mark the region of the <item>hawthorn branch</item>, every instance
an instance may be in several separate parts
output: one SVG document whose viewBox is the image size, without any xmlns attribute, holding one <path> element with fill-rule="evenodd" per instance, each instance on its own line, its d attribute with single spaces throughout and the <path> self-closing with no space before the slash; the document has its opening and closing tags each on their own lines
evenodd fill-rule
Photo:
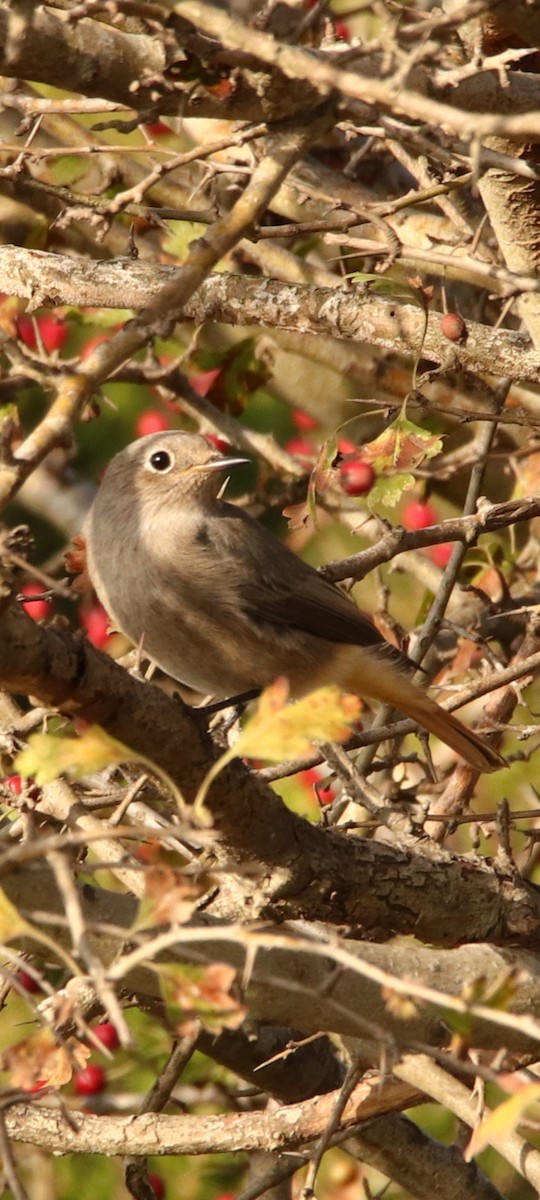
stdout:
<svg viewBox="0 0 540 1200">
<path fill-rule="evenodd" d="M 146 1000 L 160 996 L 160 983 L 152 962 L 209 964 L 223 961 L 234 968 L 242 982 L 242 997 L 253 1019 L 267 1026 L 302 1029 L 304 1035 L 316 1035 L 320 1030 L 354 1039 L 355 1053 L 361 1052 L 367 1064 L 376 1064 L 382 1045 L 391 1050 L 422 1045 L 447 1046 L 449 1034 L 441 1015 L 448 1011 L 468 1023 L 470 1042 L 475 1048 L 500 1049 L 537 1058 L 540 1035 L 540 967 L 537 953 L 470 944 L 448 951 L 397 940 L 383 945 L 356 941 L 312 940 L 288 926 L 279 934 L 249 928 L 244 924 L 170 927 L 154 936 L 137 933 L 135 950 L 121 951 L 139 913 L 134 898 L 86 884 L 79 889 L 89 935 L 106 967 L 108 980 Z M 40 864 L 23 874 L 14 872 L 3 878 L 4 893 L 35 925 L 53 929 L 60 949 L 70 943 L 60 895 L 49 867 Z M 99 1007 L 96 992 L 85 977 L 68 984 L 68 994 L 75 998 L 78 1015 L 87 1017 Z M 270 1092 L 285 1088 L 285 1080 L 272 1059 L 258 1078 Z M 489 1002 L 504 978 L 509 983 L 508 1010 L 502 1011 Z M 290 1081 L 285 1096 L 287 1102 L 301 1098 L 298 1082 Z M 232 1042 L 229 1066 L 238 1055 L 232 1030 L 227 1035 Z M 30 932 L 21 941 L 27 951 L 35 946 Z M 322 1083 L 312 1068 L 300 1077 Z M 404 1021 L 401 1005 L 409 1006 L 412 999 L 416 1002 Z M 249 1069 L 249 1061 L 243 1053 L 241 1073 Z M 43 1015 L 47 1017 L 49 1000 L 42 1001 Z M 332 1086 L 336 1086 L 334 1069 L 329 1065 Z M 389 1008 L 388 996 L 392 995 L 396 1004 Z M 73 1004 L 66 1008 L 71 1023 Z M 264 1059 L 273 1057 L 271 1047 Z"/>
<path fill-rule="evenodd" d="M 158 266 L 136 261 L 90 261 L 12 246 L 0 246 L 0 289 L 30 301 L 30 310 L 43 305 L 68 305 L 117 307 L 119 295 L 124 305 L 139 311 L 138 326 L 147 321 L 163 295 L 175 296 L 174 310 L 178 321 L 191 321 L 198 325 L 208 321 L 285 330 L 301 334 L 365 343 L 412 357 L 422 348 L 423 358 L 447 367 L 451 365 L 473 372 L 509 376 L 516 380 L 540 383 L 540 351 L 533 349 L 527 336 L 515 330 L 493 329 L 473 321 L 466 322 L 466 339 L 461 343 L 449 342 L 440 328 L 441 313 L 430 311 L 424 339 L 424 316 L 419 307 L 376 297 L 368 286 L 325 288 L 218 273 L 206 278 L 213 264 L 205 261 L 205 268 L 188 287 L 200 258 L 196 247 L 183 267 Z M 131 322 L 125 334 L 117 333 L 106 346 L 123 349 L 100 360 L 98 383 L 140 347 Z M 247 232 L 250 223 L 246 219 L 243 232 Z M 206 238 L 212 240 L 212 226 Z M 220 246 L 220 256 L 228 247 Z"/>
<path fill-rule="evenodd" d="M 478 1112 L 470 1091 L 466 1086 L 443 1069 L 426 1055 L 407 1056 L 405 1061 L 396 1068 L 396 1073 L 403 1078 L 425 1088 L 429 1095 L 455 1114 L 462 1121 L 471 1128 L 475 1128 L 478 1122 Z M 493 1134 L 489 1142 L 515 1169 L 524 1178 L 538 1191 L 540 1187 L 540 1153 L 529 1144 L 513 1129 L 507 1130 L 502 1129 Z M 484 1109 L 484 1117 L 489 1116 L 489 1109 Z"/>
<path fill-rule="evenodd" d="M 323 96 L 335 93 L 361 104 L 377 106 L 388 112 L 392 112 L 457 133 L 460 137 L 481 140 L 492 135 L 501 135 L 510 139 L 540 141 L 540 108 L 507 116 L 497 112 L 497 105 L 492 103 L 492 112 L 464 111 L 458 105 L 454 107 L 415 90 L 398 85 L 394 77 L 383 78 L 340 68 L 338 59 L 277 41 L 271 34 L 252 29 L 247 30 L 244 24 L 217 8 L 198 0 L 180 0 L 174 7 L 174 12 L 181 21 L 206 32 L 231 49 L 247 50 L 261 62 L 282 72 L 291 80 L 307 82 Z M 458 87 L 455 96 L 462 98 Z"/>
<path fill-rule="evenodd" d="M 528 521 L 540 516 L 540 497 L 533 496 L 507 501 L 492 505 L 483 501 L 475 514 L 446 519 L 437 524 L 414 531 L 407 531 L 399 525 L 387 530 L 375 545 L 339 561 L 319 568 L 326 579 L 335 582 L 350 578 L 360 581 L 377 567 L 392 560 L 399 554 L 415 549 L 419 549 L 445 542 L 460 541 L 469 547 L 474 546 L 482 534 L 503 530 L 513 525 Z"/>
<path fill-rule="evenodd" d="M 151 1113 L 123 1116 L 108 1115 L 106 1120 L 89 1113 L 72 1113 L 73 1129 L 66 1121 L 62 1112 L 51 1108 L 27 1104 L 13 1106 L 5 1115 L 5 1127 L 12 1141 L 30 1143 L 52 1153 L 102 1154 L 107 1156 L 130 1155 L 140 1156 L 221 1153 L 244 1151 L 295 1150 L 323 1134 L 340 1095 L 339 1091 L 292 1105 L 282 1107 L 274 1113 L 229 1113 L 225 1122 L 222 1116 L 182 1117 Z M 338 1139 L 343 1132 L 386 1112 L 398 1111 L 422 1102 L 423 1096 L 414 1086 L 375 1077 L 357 1084 L 341 1117 Z"/>
</svg>

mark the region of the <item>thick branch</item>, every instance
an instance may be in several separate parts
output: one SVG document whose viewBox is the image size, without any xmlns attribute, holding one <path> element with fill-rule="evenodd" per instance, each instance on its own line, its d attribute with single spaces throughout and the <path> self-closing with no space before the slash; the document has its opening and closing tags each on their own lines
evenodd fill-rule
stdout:
<svg viewBox="0 0 540 1200">
<path fill-rule="evenodd" d="M 270 1027 L 298 1027 L 307 1035 L 321 1030 L 356 1040 L 367 1063 L 377 1061 L 381 1043 L 407 1048 L 420 1043 L 446 1047 L 450 1034 L 443 1018 L 453 1012 L 459 1021 L 466 1020 L 471 1044 L 478 1048 L 500 1048 L 537 1057 L 540 1038 L 540 967 L 537 956 L 525 951 L 503 951 L 489 945 L 466 945 L 450 951 L 423 947 L 411 940 L 380 945 L 363 942 L 323 942 L 305 938 L 291 929 L 282 934 L 230 926 L 180 927 L 146 935 L 146 941 L 123 955 L 119 950 L 137 918 L 138 904 L 132 897 L 84 885 L 79 895 L 93 949 L 108 967 L 110 979 L 124 989 L 152 998 L 160 995 L 160 984 L 151 962 L 224 962 L 233 967 L 242 983 L 242 1000 L 249 1006 L 250 1018 Z M 60 945 L 70 947 L 62 897 L 49 867 L 38 864 L 4 875 L 2 885 L 9 900 L 34 924 L 46 922 Z M 489 999 L 505 977 L 514 981 L 505 1012 L 489 1006 Z M 270 1092 L 284 1088 L 277 1064 L 259 1077 Z M 94 1012 L 95 991 L 85 990 L 83 1017 L 89 1004 Z M 297 1086 L 289 1086 L 284 1098 L 290 1102 L 301 1097 Z M 404 1020 L 401 1002 L 417 1001 Z M 30 934 L 23 938 L 24 949 L 35 948 Z M 393 994 L 396 1004 L 387 1003 Z"/>
<path fill-rule="evenodd" d="M 73 1128 L 60 1111 L 40 1106 L 18 1105 L 7 1111 L 5 1119 L 7 1131 L 12 1139 L 37 1145 L 50 1152 L 62 1154 L 75 1153 L 113 1155 L 145 1155 L 227 1153 L 243 1150 L 293 1150 L 323 1134 L 340 1093 L 335 1092 L 269 1113 L 230 1113 L 225 1121 L 221 1115 L 197 1117 L 147 1113 L 136 1116 L 108 1116 L 106 1120 L 88 1113 L 70 1113 Z M 422 1094 L 402 1083 L 377 1077 L 357 1085 L 343 1114 L 341 1128 L 346 1129 L 383 1113 L 399 1110 L 422 1101 Z"/>
<path fill-rule="evenodd" d="M 519 332 L 491 328 L 469 320 L 464 343 L 449 342 L 440 329 L 441 313 L 430 312 L 424 341 L 424 316 L 419 307 L 375 297 L 368 287 L 319 288 L 219 273 L 206 278 L 197 291 L 183 302 L 177 318 L 201 324 L 207 321 L 265 327 L 365 343 L 410 356 L 418 354 L 438 364 L 455 365 L 474 372 L 505 376 L 540 383 L 540 351 L 532 350 L 528 338 Z M 144 262 L 79 260 L 20 247 L 2 246 L 0 250 L 0 290 L 32 301 L 30 306 L 71 304 L 117 308 L 121 296 L 122 305 L 138 311 L 153 303 L 167 284 L 172 288 L 176 278 L 181 279 L 183 268 L 150 265 Z"/>
<path fill-rule="evenodd" d="M 57 87 L 119 102 L 128 106 L 152 109 L 155 104 L 155 78 L 162 75 L 167 63 L 161 41 L 154 36 L 129 34 L 94 20 L 81 19 L 72 24 L 33 0 L 19 0 L 18 4 L 4 3 L 0 6 L 0 73 L 8 77 L 23 78 L 52 83 Z M 145 87 L 144 79 L 152 80 Z M 179 102 L 175 96 L 175 110 Z"/>
<path fill-rule="evenodd" d="M 37 464 L 54 448 L 70 437 L 73 423 L 99 384 L 109 377 L 116 368 L 154 338 L 168 334 L 185 304 L 220 260 L 237 244 L 254 222 L 260 220 L 271 198 L 279 188 L 293 164 L 331 120 L 330 110 L 316 114 L 299 130 L 290 126 L 267 140 L 263 157 L 254 170 L 249 182 L 229 213 L 215 222 L 202 237 L 193 243 L 182 267 L 166 280 L 157 293 L 135 318 L 113 335 L 109 341 L 94 348 L 89 358 L 74 371 L 61 376 L 54 400 L 45 417 L 23 442 L 11 460 L 0 464 L 0 498 L 5 502 L 12 497 Z"/>
</svg>

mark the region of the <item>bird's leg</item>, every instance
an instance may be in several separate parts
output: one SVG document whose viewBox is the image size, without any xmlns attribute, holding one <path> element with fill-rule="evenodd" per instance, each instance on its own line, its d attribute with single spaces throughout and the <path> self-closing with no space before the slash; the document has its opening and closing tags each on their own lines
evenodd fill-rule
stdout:
<svg viewBox="0 0 540 1200">
<path fill-rule="evenodd" d="M 261 693 L 261 688 L 256 688 L 226 699 L 212 702 L 202 706 L 204 713 L 208 715 L 212 715 L 221 711 L 226 708 L 232 707 L 236 712 L 236 718 L 240 716 L 249 702 L 253 699 L 257 698 Z"/>
</svg>

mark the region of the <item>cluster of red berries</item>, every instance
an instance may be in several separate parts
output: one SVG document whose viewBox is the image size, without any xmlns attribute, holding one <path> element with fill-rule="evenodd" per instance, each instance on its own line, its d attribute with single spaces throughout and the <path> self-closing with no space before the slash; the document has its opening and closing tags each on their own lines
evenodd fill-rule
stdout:
<svg viewBox="0 0 540 1200">
<path fill-rule="evenodd" d="M 80 624 L 85 631 L 89 640 L 98 648 L 104 648 L 109 640 L 109 619 L 103 607 L 96 601 L 90 605 L 82 604 L 79 614 Z M 21 589 L 21 594 L 29 598 L 22 601 L 22 606 L 27 614 L 35 621 L 47 620 L 52 614 L 52 607 L 50 601 L 41 597 L 42 585 L 37 582 L 26 582 Z"/>
<path fill-rule="evenodd" d="M 104 1091 L 107 1085 L 107 1075 L 103 1066 L 98 1063 L 91 1063 L 73 1074 L 73 1087 L 76 1094 L 84 1099 L 95 1096 Z M 119 1047 L 119 1038 L 115 1025 L 107 1020 L 91 1027 L 93 1036 L 101 1046 L 112 1053 Z M 38 979 L 28 971 L 21 969 L 18 974 L 18 983 L 29 995 L 41 991 Z M 156 1173 L 149 1173 L 148 1178 L 157 1200 L 164 1200 L 166 1193 L 166 1185 L 162 1176 Z M 28 1091 L 32 1093 L 38 1093 L 47 1085 L 45 1080 L 38 1080 Z"/>
</svg>

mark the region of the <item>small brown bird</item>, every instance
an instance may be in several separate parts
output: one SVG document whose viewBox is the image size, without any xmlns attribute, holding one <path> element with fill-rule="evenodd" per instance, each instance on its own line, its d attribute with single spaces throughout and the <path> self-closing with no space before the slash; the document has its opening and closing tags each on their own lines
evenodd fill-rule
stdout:
<svg viewBox="0 0 540 1200">
<path fill-rule="evenodd" d="M 263 688 L 280 675 L 288 676 L 293 699 L 330 682 L 345 690 L 390 704 L 436 735 L 479 771 L 493 771 L 507 764 L 489 744 L 447 712 L 410 679 L 411 663 L 383 639 L 371 621 L 341 589 L 325 580 L 242 509 L 218 497 L 224 472 L 245 459 L 223 456 L 201 436 L 180 432 L 151 434 L 131 444 L 111 461 L 85 525 L 88 569 L 98 595 L 116 627 L 136 644 L 143 640 L 144 652 L 171 677 L 196 691 L 223 699 Z"/>
</svg>

